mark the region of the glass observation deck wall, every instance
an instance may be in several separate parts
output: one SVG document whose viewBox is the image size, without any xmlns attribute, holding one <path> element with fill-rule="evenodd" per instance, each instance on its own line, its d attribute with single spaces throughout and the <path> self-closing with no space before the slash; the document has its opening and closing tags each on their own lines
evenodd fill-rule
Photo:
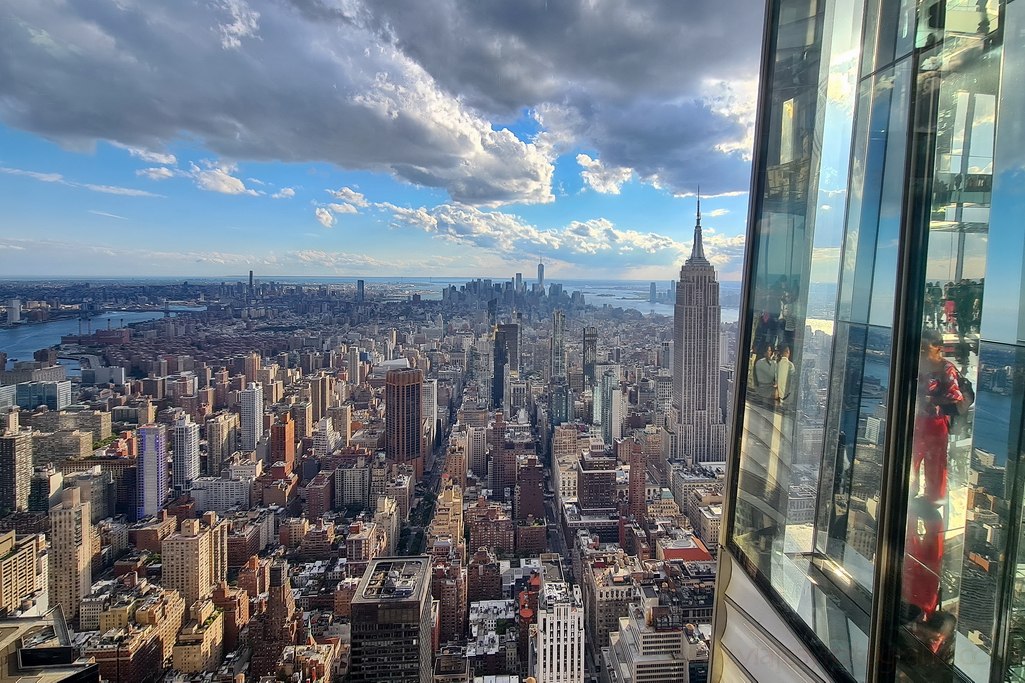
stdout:
<svg viewBox="0 0 1025 683">
<path fill-rule="evenodd" d="M 767 9 L 759 114 L 756 130 L 745 283 L 734 416 L 710 680 L 1025 681 L 1025 468 L 1018 467 L 1025 429 L 1025 80 L 1025 0 L 770 0 Z"/>
</svg>

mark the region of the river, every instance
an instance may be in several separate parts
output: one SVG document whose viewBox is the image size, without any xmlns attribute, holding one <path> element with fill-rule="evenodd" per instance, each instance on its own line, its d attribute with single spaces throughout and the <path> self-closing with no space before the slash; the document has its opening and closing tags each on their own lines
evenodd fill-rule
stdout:
<svg viewBox="0 0 1025 683">
<path fill-rule="evenodd" d="M 62 336 L 78 334 L 80 330 L 80 321 L 76 318 L 37 323 L 26 323 L 13 327 L 0 329 L 0 351 L 8 354 L 8 367 L 12 366 L 14 360 L 22 361 L 31 360 L 35 351 L 59 344 Z M 165 314 L 161 311 L 133 312 L 116 311 L 93 317 L 88 321 L 92 331 L 109 327 L 116 328 L 135 323 L 161 318 Z M 88 328 L 85 320 L 81 322 L 81 331 L 84 335 Z"/>
</svg>

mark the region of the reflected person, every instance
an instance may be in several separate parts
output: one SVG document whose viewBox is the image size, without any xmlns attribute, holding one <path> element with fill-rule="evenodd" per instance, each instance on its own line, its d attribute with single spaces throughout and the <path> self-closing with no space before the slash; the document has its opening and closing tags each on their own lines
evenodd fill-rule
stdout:
<svg viewBox="0 0 1025 683">
<path fill-rule="evenodd" d="M 770 407 L 774 405 L 776 393 L 776 364 L 773 345 L 769 344 L 764 347 L 762 356 L 755 361 L 752 372 L 752 378 L 758 402 L 765 406 Z"/>
<path fill-rule="evenodd" d="M 791 359 L 792 352 L 790 345 L 784 345 L 776 362 L 776 384 L 775 399 L 778 406 L 782 408 L 786 408 L 790 405 L 795 379 L 795 366 Z"/>
<path fill-rule="evenodd" d="M 911 478 L 912 485 L 911 496 L 919 495 L 920 482 L 924 476 L 924 496 L 928 501 L 936 503 L 944 501 L 947 494 L 948 466 L 947 458 L 950 427 L 950 415 L 959 403 L 964 400 L 958 384 L 958 372 L 955 366 L 944 358 L 942 334 L 934 330 L 925 329 L 922 338 L 922 353 L 919 372 L 919 396 L 917 408 Z"/>
</svg>

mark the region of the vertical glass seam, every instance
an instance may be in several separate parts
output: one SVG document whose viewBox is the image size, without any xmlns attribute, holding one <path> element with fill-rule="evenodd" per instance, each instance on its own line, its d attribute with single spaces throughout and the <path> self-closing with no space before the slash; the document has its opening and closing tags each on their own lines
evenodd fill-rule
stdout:
<svg viewBox="0 0 1025 683">
<path fill-rule="evenodd" d="M 893 319 L 893 354 L 891 358 L 886 410 L 888 427 L 883 453 L 883 464 L 880 485 L 880 513 L 878 527 L 869 648 L 868 681 L 891 681 L 896 677 L 897 618 L 899 611 L 892 608 L 900 602 L 899 568 L 904 555 L 907 508 L 908 471 L 906 466 L 908 450 L 913 442 L 915 402 L 917 398 L 916 379 L 921 333 L 922 297 L 910 289 L 924 280 L 927 252 L 925 245 L 927 232 L 919 222 L 915 203 L 924 193 L 915 193 L 915 155 L 920 143 L 916 128 L 919 100 L 918 78 L 920 53 L 916 50 L 911 55 L 911 74 L 907 140 L 903 179 L 904 196 L 899 236 L 896 280 L 898 292 L 902 293 L 896 303 Z"/>
<path fill-rule="evenodd" d="M 781 0 L 768 0 L 764 18 L 758 106 L 756 118 L 754 139 L 756 143 L 752 151 L 752 166 L 747 225 L 745 239 L 746 247 L 742 272 L 749 275 L 757 262 L 755 255 L 757 240 L 757 218 L 761 209 L 761 190 L 765 183 L 763 168 L 769 142 L 768 130 L 770 123 L 768 108 L 772 86 L 772 76 L 775 66 L 774 54 L 779 32 L 772 29 L 777 23 Z M 753 280 L 747 276 L 741 292 L 739 329 L 738 333 L 734 396 L 741 397 L 747 394 L 747 377 L 750 359 L 745 350 L 750 347 L 754 323 L 748 314 L 754 286 Z M 727 454 L 726 475 L 726 491 L 735 492 L 739 484 L 740 435 L 743 424 L 744 410 L 743 401 L 734 398 L 729 424 L 731 446 Z M 723 517 L 726 526 L 720 535 L 720 546 L 735 548 L 733 541 L 734 521 L 732 496 L 724 496 Z M 735 557 L 740 557 L 742 553 L 732 551 Z"/>
</svg>

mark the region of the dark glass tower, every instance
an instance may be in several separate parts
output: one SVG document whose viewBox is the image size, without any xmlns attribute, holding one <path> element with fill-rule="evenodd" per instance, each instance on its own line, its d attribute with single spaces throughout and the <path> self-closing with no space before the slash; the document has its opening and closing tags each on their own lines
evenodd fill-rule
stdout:
<svg viewBox="0 0 1025 683">
<path fill-rule="evenodd" d="M 514 323 L 498 324 L 495 330 L 493 358 L 493 373 L 492 392 L 493 404 L 497 409 L 503 405 L 505 382 L 505 370 L 519 371 L 519 325 Z"/>
<path fill-rule="evenodd" d="M 585 327 L 583 333 L 583 340 L 582 355 L 584 382 L 585 386 L 595 387 L 596 382 L 596 375 L 595 371 L 597 360 L 597 345 L 598 333 L 596 327 Z"/>
<path fill-rule="evenodd" d="M 397 683 L 429 683 L 433 680 L 432 653 L 432 602 L 430 586 L 430 559 L 426 557 L 377 558 L 371 562 L 360 581 L 351 605 L 352 668 L 349 679 L 357 683 L 375 683 L 379 681 L 391 681 Z"/>
</svg>

